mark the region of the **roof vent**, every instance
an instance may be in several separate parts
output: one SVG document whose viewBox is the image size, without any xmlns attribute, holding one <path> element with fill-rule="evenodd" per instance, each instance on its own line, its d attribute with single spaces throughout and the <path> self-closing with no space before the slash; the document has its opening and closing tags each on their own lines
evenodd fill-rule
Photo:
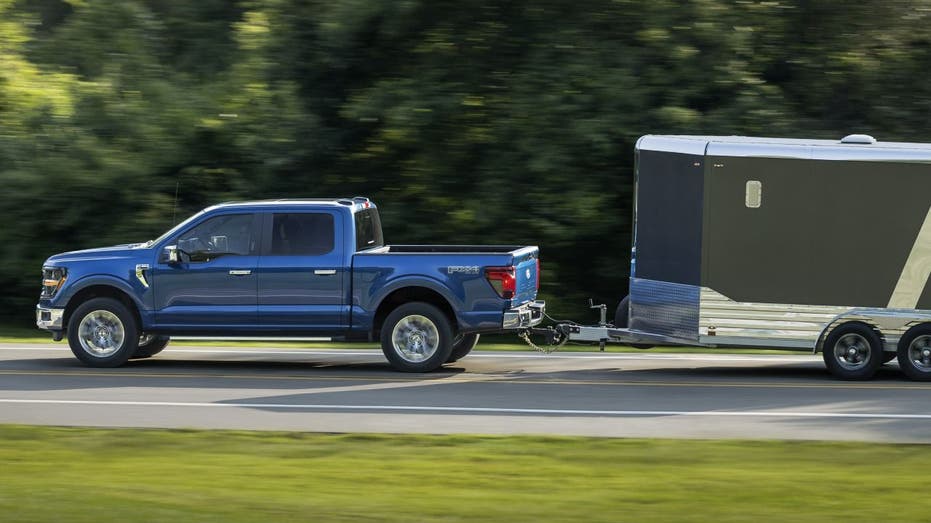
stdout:
<svg viewBox="0 0 931 523">
<path fill-rule="evenodd" d="M 863 134 L 850 134 L 841 139 L 841 143 L 846 144 L 874 144 L 877 140 L 873 137 L 869 135 Z"/>
</svg>

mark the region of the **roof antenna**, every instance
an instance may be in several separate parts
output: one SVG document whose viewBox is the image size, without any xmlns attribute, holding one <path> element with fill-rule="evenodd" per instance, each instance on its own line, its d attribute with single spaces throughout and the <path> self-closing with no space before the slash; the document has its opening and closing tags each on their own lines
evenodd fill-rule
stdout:
<svg viewBox="0 0 931 523">
<path fill-rule="evenodd" d="M 176 183 L 176 188 L 174 200 L 172 221 L 173 225 L 177 224 L 176 218 L 178 198 L 180 182 L 180 176 Z"/>
</svg>

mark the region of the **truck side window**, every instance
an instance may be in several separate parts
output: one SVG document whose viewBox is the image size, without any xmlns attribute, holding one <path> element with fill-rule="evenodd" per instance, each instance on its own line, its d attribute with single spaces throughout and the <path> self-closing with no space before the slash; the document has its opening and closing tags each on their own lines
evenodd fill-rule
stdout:
<svg viewBox="0 0 931 523">
<path fill-rule="evenodd" d="M 333 251 L 335 243 L 335 231 L 333 215 L 328 213 L 288 213 L 284 214 L 274 214 L 271 235 L 271 255 L 323 255 Z"/>
<path fill-rule="evenodd" d="M 226 255 L 248 255 L 254 252 L 256 246 L 253 223 L 254 215 L 250 214 L 233 214 L 218 216 L 208 219 L 182 235 L 177 242 L 178 248 L 185 252 L 190 257 L 192 262 L 205 261 Z"/>
</svg>

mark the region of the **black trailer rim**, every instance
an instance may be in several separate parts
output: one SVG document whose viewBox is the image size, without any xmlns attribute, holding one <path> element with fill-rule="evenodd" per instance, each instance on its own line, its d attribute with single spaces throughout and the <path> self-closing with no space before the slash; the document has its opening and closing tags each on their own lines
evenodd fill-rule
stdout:
<svg viewBox="0 0 931 523">
<path fill-rule="evenodd" d="M 866 367 L 869 363 L 872 350 L 869 341 L 862 335 L 855 333 L 847 333 L 840 337 L 834 345 L 833 349 L 835 358 L 839 365 L 846 370 L 853 371 L 859 370 Z"/>
<path fill-rule="evenodd" d="M 915 369 L 922 372 L 931 372 L 931 335 L 922 335 L 917 337 L 909 344 L 908 353 L 909 360 Z"/>
</svg>

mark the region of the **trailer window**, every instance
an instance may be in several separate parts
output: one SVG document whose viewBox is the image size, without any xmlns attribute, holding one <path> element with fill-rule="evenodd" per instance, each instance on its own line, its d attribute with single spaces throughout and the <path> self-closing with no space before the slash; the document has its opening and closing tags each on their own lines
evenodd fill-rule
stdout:
<svg viewBox="0 0 931 523">
<path fill-rule="evenodd" d="M 747 208 L 760 208 L 762 201 L 762 183 L 758 180 L 750 180 L 746 182 L 745 199 L 745 204 Z"/>
<path fill-rule="evenodd" d="M 384 243 L 380 220 L 377 210 L 373 208 L 371 208 L 356 212 L 355 217 L 356 250 L 359 251 L 375 248 L 382 247 Z"/>
</svg>

